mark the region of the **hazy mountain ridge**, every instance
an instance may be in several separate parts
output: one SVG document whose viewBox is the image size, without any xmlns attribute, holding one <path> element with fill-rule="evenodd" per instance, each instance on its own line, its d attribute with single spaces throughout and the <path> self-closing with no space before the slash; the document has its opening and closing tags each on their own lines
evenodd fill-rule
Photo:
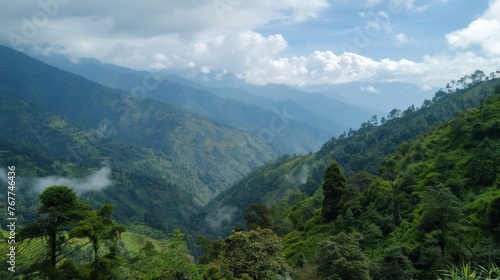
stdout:
<svg viewBox="0 0 500 280">
<path fill-rule="evenodd" d="M 138 145 L 158 151 L 164 154 L 172 164 L 172 168 L 177 177 L 186 176 L 186 182 L 176 181 L 177 185 L 193 195 L 196 204 L 200 205 L 206 203 L 216 194 L 252 169 L 272 159 L 275 155 L 264 142 L 246 132 L 213 122 L 166 104 L 132 95 L 128 93 L 108 88 L 75 75 L 47 65 L 13 50 L 1 47 L 0 56 L 0 84 L 14 96 L 30 106 L 60 115 L 88 130 L 92 130 L 97 134 L 108 137 L 127 145 Z"/>
<path fill-rule="evenodd" d="M 216 121 L 246 130 L 271 145 L 277 154 L 301 154 L 317 150 L 327 140 L 333 136 L 337 136 L 351 128 L 355 128 L 362 122 L 370 118 L 373 114 L 358 109 L 348 104 L 336 101 L 317 94 L 309 94 L 286 87 L 249 87 L 253 93 L 240 89 L 228 87 L 219 88 L 204 85 L 185 79 L 173 74 L 168 74 L 161 72 L 143 72 L 108 64 L 104 64 L 95 59 L 81 58 L 74 62 L 62 56 L 54 55 L 48 56 L 38 55 L 37 57 L 51 64 L 105 85 L 165 102 Z M 283 98 L 282 90 L 295 93 L 289 98 Z"/>
</svg>

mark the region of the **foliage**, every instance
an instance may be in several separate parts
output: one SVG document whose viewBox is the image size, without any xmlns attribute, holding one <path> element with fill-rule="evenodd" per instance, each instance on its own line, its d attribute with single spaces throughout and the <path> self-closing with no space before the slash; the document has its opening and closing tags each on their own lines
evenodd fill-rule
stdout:
<svg viewBox="0 0 500 280">
<path fill-rule="evenodd" d="M 269 229 L 260 229 L 252 230 L 245 232 L 235 232 L 226 238 L 224 246 L 219 259 L 216 263 L 220 266 L 221 275 L 226 278 L 235 277 L 242 277 L 246 273 L 255 280 L 266 279 L 270 279 L 276 275 L 288 273 L 290 269 L 286 263 L 284 256 L 281 251 L 282 249 L 281 239 Z"/>
<path fill-rule="evenodd" d="M 93 266 L 93 279 L 99 279 L 99 274 L 109 274 L 99 268 L 99 248 L 106 242 L 111 240 L 110 251 L 105 261 L 109 261 L 113 260 L 117 246 L 117 242 L 121 233 L 125 231 L 125 227 L 123 225 L 115 224 L 110 217 L 112 213 L 112 205 L 107 204 L 98 210 L 90 211 L 84 219 L 78 222 L 77 226 L 69 232 L 69 237 L 88 238 L 92 244 L 94 257 Z"/>
<path fill-rule="evenodd" d="M 247 226 L 249 230 L 253 230 L 259 228 L 269 228 L 269 229 L 273 227 L 273 222 L 272 217 L 269 210 L 266 205 L 258 204 L 253 204 L 246 208 L 244 218 L 247 222 Z"/>
<path fill-rule="evenodd" d="M 340 202 L 344 194 L 347 190 L 347 182 L 340 168 L 337 163 L 333 163 L 326 168 L 324 181 L 322 186 L 324 195 L 322 211 L 323 216 L 327 221 L 334 220 L 339 214 L 341 207 Z"/>
<path fill-rule="evenodd" d="M 318 267 L 319 275 L 324 279 L 341 279 L 345 280 L 350 279 L 371 279 L 370 274 L 370 270 L 371 264 L 369 258 L 364 254 L 359 246 L 359 243 L 362 237 L 359 233 L 349 233 L 342 232 L 338 234 L 327 238 L 320 242 L 318 253 Z"/>
<path fill-rule="evenodd" d="M 43 238 L 47 240 L 48 252 L 46 258 L 41 262 L 48 264 L 53 271 L 56 267 L 56 264 L 66 256 L 64 250 L 68 240 L 65 233 L 79 221 L 83 219 L 85 214 L 92 208 L 78 200 L 75 192 L 70 188 L 66 186 L 52 186 L 45 189 L 40 195 L 40 200 L 42 204 L 37 211 L 42 217 L 41 219 L 24 227 L 20 233 L 21 239 L 24 240 L 38 238 Z M 50 278 L 53 272 L 48 272 Z M 48 271 L 43 269 L 43 273 Z"/>
<path fill-rule="evenodd" d="M 453 265 L 447 270 L 442 271 L 441 276 L 443 276 L 437 279 L 442 280 L 488 280 L 500 279 L 500 268 L 496 264 L 492 263 L 487 267 L 484 267 L 479 265 L 475 265 L 468 263 L 461 263 L 463 264 L 459 267 Z"/>
</svg>

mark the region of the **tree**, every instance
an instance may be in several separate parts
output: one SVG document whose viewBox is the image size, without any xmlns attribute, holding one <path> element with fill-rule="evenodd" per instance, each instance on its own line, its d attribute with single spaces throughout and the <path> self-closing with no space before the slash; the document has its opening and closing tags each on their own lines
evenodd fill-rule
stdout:
<svg viewBox="0 0 500 280">
<path fill-rule="evenodd" d="M 395 280 L 400 280 L 413 279 L 417 271 L 414 268 L 412 263 L 408 257 L 404 253 L 404 248 L 399 245 L 393 245 L 385 250 L 382 261 L 380 269 L 380 279 Z"/>
<path fill-rule="evenodd" d="M 328 221 L 334 220 L 338 215 L 341 209 L 341 205 L 340 204 L 342 195 L 346 192 L 347 188 L 347 183 L 346 179 L 337 163 L 333 163 L 326 168 L 325 173 L 324 179 L 322 187 L 324 196 L 322 208 L 322 214 L 324 218 Z"/>
<path fill-rule="evenodd" d="M 391 189 L 392 201 L 394 206 L 395 212 L 395 217 L 399 219 L 400 222 L 402 220 L 401 211 L 400 211 L 398 202 L 396 198 L 397 197 L 396 190 L 395 181 L 397 177 L 398 173 L 398 169 L 397 162 L 394 158 L 385 158 L 382 163 L 381 166 L 380 172 L 383 179 L 389 181 L 389 182 Z"/>
<path fill-rule="evenodd" d="M 419 225 L 419 229 L 436 237 L 438 246 L 439 246 L 442 258 L 445 259 L 446 248 L 457 247 L 460 237 L 460 220 L 462 215 L 463 209 L 459 199 L 452 193 L 450 189 L 441 184 L 434 187 L 428 187 L 424 196 L 423 201 L 424 211 Z"/>
<path fill-rule="evenodd" d="M 92 208 L 78 199 L 74 190 L 66 186 L 50 186 L 44 190 L 39 197 L 42 204 L 37 211 L 43 218 L 31 224 L 28 224 L 20 233 L 22 239 L 46 238 L 49 247 L 48 258 L 48 264 L 50 268 L 42 267 L 45 270 L 54 272 L 58 262 L 66 257 L 63 253 L 64 247 L 68 240 L 64 233 L 69 231 L 78 221 L 82 220 L 86 213 Z M 52 275 L 48 276 L 52 278 L 56 276 Z"/>
<path fill-rule="evenodd" d="M 231 277 L 241 277 L 246 273 L 255 280 L 271 279 L 275 276 L 279 274 L 283 275 L 290 271 L 290 269 L 285 260 L 284 256 L 281 251 L 282 245 L 280 238 L 269 229 L 264 229 L 260 228 L 255 230 L 251 230 L 247 232 L 235 232 L 226 238 L 224 246 L 219 259 L 216 263 L 220 265 L 220 269 L 222 276 L 231 279 Z"/>
<path fill-rule="evenodd" d="M 119 224 L 115 224 L 110 217 L 112 213 L 112 204 L 105 204 L 101 209 L 88 212 L 85 219 L 81 220 L 78 224 L 69 234 L 70 237 L 84 238 L 88 238 L 92 244 L 94 256 L 93 267 L 93 279 L 99 279 L 98 258 L 98 253 L 99 249 L 104 242 L 109 240 L 113 242 L 113 246 L 117 246 L 116 244 L 121 233 L 125 231 L 125 227 Z"/>
<path fill-rule="evenodd" d="M 359 246 L 359 243 L 362 238 L 361 234 L 357 233 L 349 233 L 342 232 L 336 235 L 331 236 L 323 240 L 319 243 L 318 260 L 318 274 L 324 279 L 343 279 L 347 280 L 353 279 L 366 280 L 371 279 L 370 274 L 371 264 L 368 258 L 363 252 Z"/>
<path fill-rule="evenodd" d="M 500 84 L 499 84 L 495 86 L 494 90 L 494 94 L 496 94 L 496 95 L 500 94 Z"/>
<path fill-rule="evenodd" d="M 387 119 L 389 120 L 397 118 L 399 118 L 401 114 L 401 110 L 399 109 L 395 108 L 389 112 L 388 117 Z"/>
<path fill-rule="evenodd" d="M 271 229 L 273 225 L 273 220 L 269 210 L 266 205 L 262 204 L 252 204 L 246 208 L 244 218 L 247 222 L 247 226 L 249 230 L 260 228 L 267 228 Z"/>
</svg>

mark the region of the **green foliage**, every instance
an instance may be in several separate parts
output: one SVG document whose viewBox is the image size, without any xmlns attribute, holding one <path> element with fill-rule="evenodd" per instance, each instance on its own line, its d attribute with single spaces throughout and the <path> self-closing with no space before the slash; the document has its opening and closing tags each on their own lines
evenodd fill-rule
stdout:
<svg viewBox="0 0 500 280">
<path fill-rule="evenodd" d="M 272 217 L 269 210 L 266 205 L 258 204 L 253 204 L 246 208 L 244 218 L 247 222 L 247 226 L 249 230 L 260 228 L 267 228 L 269 229 L 273 227 L 273 222 Z"/>
<path fill-rule="evenodd" d="M 493 263 L 486 267 L 478 265 L 474 265 L 469 263 L 462 263 L 461 267 L 454 266 L 450 266 L 448 270 L 443 270 L 441 274 L 442 278 L 437 279 L 441 280 L 492 280 L 500 278 L 500 267 Z"/>
<path fill-rule="evenodd" d="M 228 278 L 235 277 L 245 277 L 242 275 L 247 274 L 255 280 L 267 279 L 271 279 L 276 275 L 288 273 L 290 269 L 286 263 L 284 256 L 281 251 L 282 249 L 281 239 L 269 229 L 258 229 L 245 232 L 235 232 L 225 240 L 225 243 L 219 259 L 216 263 L 221 267 L 221 275 Z"/>
<path fill-rule="evenodd" d="M 359 243 L 362 237 L 359 233 L 349 233 L 341 232 L 341 233 L 327 238 L 320 242 L 318 249 L 318 267 L 319 275 L 324 279 L 330 279 L 335 278 L 347 280 L 348 279 L 364 279 L 368 280 L 371 279 L 370 274 L 371 264 L 369 259 L 362 251 L 359 245 Z"/>
<path fill-rule="evenodd" d="M 400 244 L 396 244 L 384 250 L 377 279 L 395 280 L 399 280 L 414 279 L 417 272 L 408 256 L 406 255 L 405 250 Z"/>
<path fill-rule="evenodd" d="M 40 196 L 41 205 L 38 212 L 43 218 L 33 223 L 26 225 L 20 233 L 21 239 L 24 240 L 38 238 L 43 238 L 47 239 L 48 253 L 42 262 L 48 264 L 52 270 L 56 269 L 56 264 L 65 257 L 64 247 L 68 240 L 65 234 L 74 224 L 83 219 L 86 213 L 90 211 L 91 207 L 78 200 L 75 192 L 70 188 L 66 186 L 50 186 L 44 190 Z M 46 273 L 51 278 L 54 273 L 42 268 L 42 273 Z"/>
<path fill-rule="evenodd" d="M 94 257 L 93 266 L 93 279 L 100 279 L 99 275 L 106 275 L 110 272 L 98 267 L 103 265 L 99 263 L 99 249 L 104 243 L 108 241 L 112 242 L 110 252 L 105 261 L 110 262 L 115 259 L 114 252 L 113 252 L 117 246 L 117 242 L 121 233 L 125 231 L 125 227 L 123 225 L 115 224 L 110 217 L 112 213 L 112 205 L 107 204 L 98 210 L 90 211 L 83 220 L 79 221 L 76 227 L 69 232 L 69 237 L 88 238 L 92 244 Z"/>
<path fill-rule="evenodd" d="M 340 201 L 342 197 L 347 190 L 347 181 L 337 163 L 333 163 L 328 166 L 325 172 L 324 181 L 322 186 L 324 198 L 323 202 L 322 213 L 324 218 L 328 221 L 333 220 L 338 216 L 341 209 Z"/>
</svg>

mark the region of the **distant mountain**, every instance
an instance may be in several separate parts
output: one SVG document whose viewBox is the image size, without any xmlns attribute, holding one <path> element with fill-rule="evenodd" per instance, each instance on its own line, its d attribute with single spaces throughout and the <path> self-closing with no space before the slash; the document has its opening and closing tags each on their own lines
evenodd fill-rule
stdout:
<svg viewBox="0 0 500 280">
<path fill-rule="evenodd" d="M 246 85 L 244 88 L 248 91 L 258 95 L 280 101 L 285 100 L 291 100 L 298 104 L 311 110 L 325 119 L 336 122 L 341 128 L 342 132 L 346 131 L 350 128 L 357 129 L 361 123 L 369 119 L 374 115 L 382 112 L 376 110 L 357 107 L 325 96 L 317 93 L 308 93 L 283 85 L 269 84 L 265 86 L 260 86 Z"/>
<path fill-rule="evenodd" d="M 361 122 L 365 121 L 371 117 L 374 113 L 354 108 L 347 104 L 332 100 L 318 94 L 312 95 L 285 87 L 248 87 L 253 93 L 236 88 L 226 87 L 220 88 L 199 84 L 176 75 L 158 72 L 152 73 L 143 72 L 108 64 L 104 64 L 94 59 L 80 57 L 76 63 L 63 56 L 57 55 L 50 56 L 37 56 L 41 60 L 60 68 L 75 73 L 102 84 L 129 92 L 133 92 L 174 105 L 179 108 L 185 109 L 215 121 L 243 129 L 258 137 L 271 146 L 276 153 L 301 154 L 318 150 L 323 143 L 333 136 L 337 136 L 350 128 L 358 128 Z"/>
<path fill-rule="evenodd" d="M 20 149 L 17 145 L 23 145 L 37 147 L 50 145 L 43 154 L 50 159 L 56 159 L 64 165 L 69 164 L 75 166 L 83 165 L 89 168 L 97 168 L 96 163 L 101 156 L 104 160 L 110 156 L 102 156 L 101 142 L 114 141 L 123 148 L 119 149 L 123 154 L 112 154 L 129 166 L 142 165 L 144 169 L 149 169 L 156 160 L 158 166 L 151 170 L 144 171 L 157 173 L 154 179 L 144 183 L 156 192 L 144 188 L 141 195 L 159 203 L 173 198 L 162 198 L 161 188 L 166 185 L 178 192 L 190 196 L 192 205 L 204 205 L 216 195 L 256 167 L 277 157 L 266 143 L 244 131 L 215 122 L 161 102 L 136 96 L 126 92 L 106 87 L 76 75 L 48 65 L 6 47 L 0 47 L 0 88 L 4 96 L 13 102 L 12 106 L 25 114 L 16 116 L 16 110 L 11 111 L 7 124 L 19 129 L 2 133 L 6 137 L 8 132 L 12 134 L 4 149 Z M 55 116 L 77 128 L 84 134 L 94 135 L 99 141 L 85 145 L 71 130 L 64 129 L 65 125 L 59 126 L 60 121 L 38 119 L 37 115 L 30 116 L 30 110 Z M 58 132 L 51 133 L 37 128 L 23 129 L 31 124 L 30 119 L 43 122 L 39 126 L 56 128 Z M 132 156 L 134 151 L 138 153 L 140 149 L 145 149 L 157 157 L 138 159 Z M 13 139 L 20 139 L 18 131 L 24 131 L 23 140 L 18 144 Z M 58 154 L 65 150 L 73 150 L 65 158 Z M 77 160 L 87 154 L 93 165 L 86 161 Z M 57 142 L 49 138 L 53 135 L 60 135 Z M 137 182 L 133 186 L 139 189 L 146 187 Z M 47 165 L 32 167 L 38 169 L 48 169 Z M 75 137 L 79 139 L 66 143 L 64 139 L 70 139 Z M 123 206 L 131 201 L 121 201 Z M 128 177 L 129 182 L 138 179 Z M 164 193 L 167 197 L 174 194 Z M 134 176 L 132 171 L 128 176 Z"/>
<path fill-rule="evenodd" d="M 303 87 L 304 91 L 319 93 L 330 98 L 333 98 L 351 104 L 355 104 L 364 108 L 370 108 L 387 113 L 395 108 L 404 109 L 412 105 L 416 106 L 420 106 L 425 99 L 431 99 L 435 93 L 440 88 L 425 86 L 421 86 L 409 83 L 395 82 L 374 82 L 370 83 L 366 82 L 356 82 L 354 83 L 331 85 L 314 85 Z M 382 115 L 380 112 L 378 115 Z"/>
</svg>

